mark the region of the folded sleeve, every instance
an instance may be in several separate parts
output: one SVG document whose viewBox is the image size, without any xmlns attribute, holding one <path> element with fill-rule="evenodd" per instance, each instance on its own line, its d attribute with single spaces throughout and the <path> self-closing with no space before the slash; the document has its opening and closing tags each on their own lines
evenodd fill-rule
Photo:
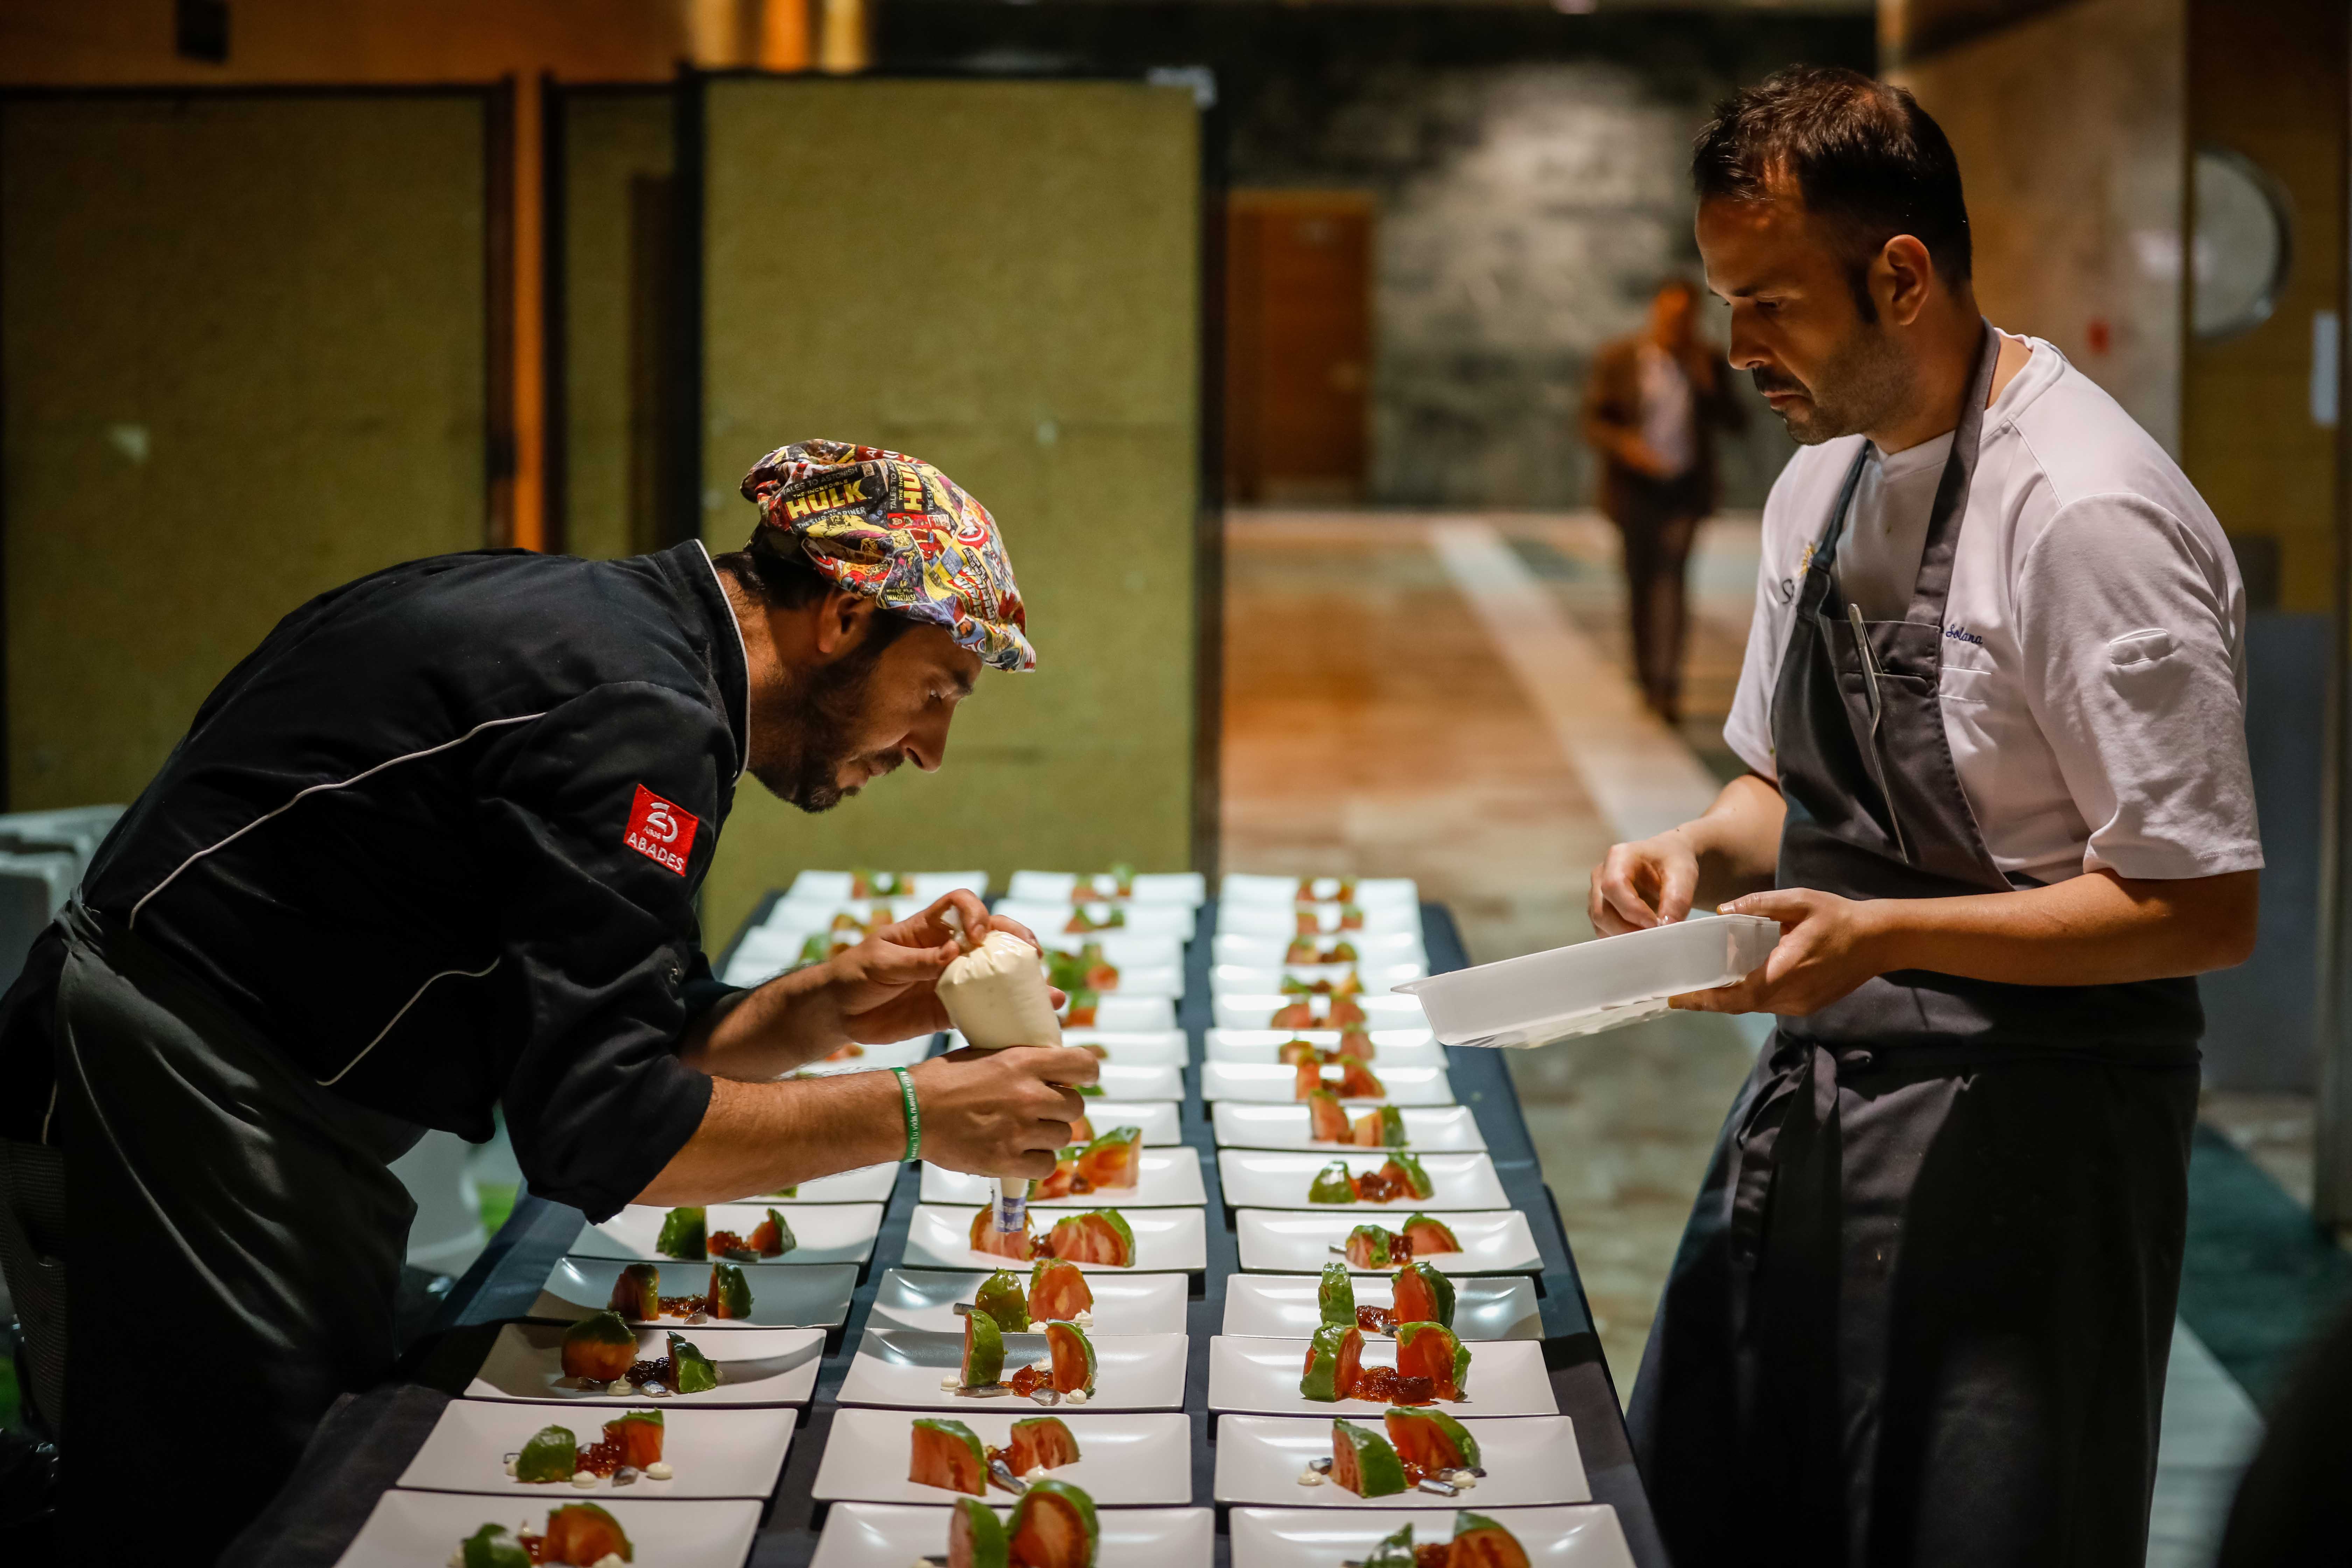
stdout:
<svg viewBox="0 0 2352 1568">
<path fill-rule="evenodd" d="M 2017 576 L 2017 619 L 2027 700 L 2089 835 L 2084 867 L 2134 879 L 2188 879 L 2260 868 L 2263 859 L 2244 729 L 2241 594 L 2219 538 L 2209 540 L 2150 499 L 2126 493 L 2084 497 L 2060 509 L 2029 547 Z"/>
<path fill-rule="evenodd" d="M 533 1191 L 604 1219 L 633 1199 L 698 1129 L 710 1096 L 709 1079 L 679 1060 L 679 1042 L 696 1016 L 723 995 L 700 949 L 694 898 L 709 865 L 732 778 L 722 771 L 732 747 L 720 721 L 697 699 L 653 684 L 597 687 L 508 739 L 484 764 L 481 834 L 506 890 L 500 932 L 501 963 L 513 966 L 520 1047 L 501 1096 L 518 1161 Z"/>
</svg>

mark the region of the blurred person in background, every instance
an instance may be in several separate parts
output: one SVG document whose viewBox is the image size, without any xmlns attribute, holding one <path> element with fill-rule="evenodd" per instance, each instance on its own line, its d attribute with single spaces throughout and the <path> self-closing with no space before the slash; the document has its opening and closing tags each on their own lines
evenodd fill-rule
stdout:
<svg viewBox="0 0 2352 1568">
<path fill-rule="evenodd" d="M 1696 331 L 1697 290 L 1679 277 L 1661 283 L 1651 302 L 1643 330 L 1602 346 L 1592 365 L 1583 411 L 1584 437 L 1603 460 L 1599 506 L 1621 532 L 1633 658 L 1645 702 L 1667 723 L 1677 721 L 1686 623 L 1686 565 L 1697 527 L 1717 500 L 1715 432 L 1743 428 L 1746 417 L 1731 390 L 1720 351 Z"/>
</svg>

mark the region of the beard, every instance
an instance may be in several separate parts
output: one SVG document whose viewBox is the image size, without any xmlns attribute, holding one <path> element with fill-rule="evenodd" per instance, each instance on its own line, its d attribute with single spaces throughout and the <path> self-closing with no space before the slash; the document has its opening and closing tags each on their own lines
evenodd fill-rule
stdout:
<svg viewBox="0 0 2352 1568">
<path fill-rule="evenodd" d="M 1860 322 L 1822 364 L 1811 384 L 1759 366 L 1750 372 L 1759 392 L 1800 392 L 1808 402 L 1787 411 L 1776 409 L 1794 441 L 1808 446 L 1895 423 L 1913 400 L 1916 380 L 1913 367 L 1888 333 L 1874 322 Z"/>
<path fill-rule="evenodd" d="M 787 739 L 780 757 L 753 760 L 750 769 L 764 786 L 786 802 L 811 815 L 829 810 L 857 793 L 861 785 L 844 786 L 840 781 L 844 769 L 854 763 L 867 763 L 877 776 L 896 769 L 905 758 L 898 749 L 859 756 L 854 735 L 865 713 L 867 691 L 883 649 L 871 637 L 830 665 L 797 675 L 762 717 L 762 727 Z"/>
</svg>

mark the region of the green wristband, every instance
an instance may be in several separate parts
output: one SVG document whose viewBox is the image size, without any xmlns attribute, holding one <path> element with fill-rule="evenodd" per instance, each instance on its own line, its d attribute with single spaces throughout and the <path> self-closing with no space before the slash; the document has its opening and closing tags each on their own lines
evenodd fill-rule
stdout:
<svg viewBox="0 0 2352 1568">
<path fill-rule="evenodd" d="M 921 1142 L 921 1121 L 916 1091 L 908 1070 L 895 1066 L 892 1069 L 901 1089 L 903 1118 L 907 1138 L 903 1160 L 908 1162 L 919 1160 Z"/>
</svg>

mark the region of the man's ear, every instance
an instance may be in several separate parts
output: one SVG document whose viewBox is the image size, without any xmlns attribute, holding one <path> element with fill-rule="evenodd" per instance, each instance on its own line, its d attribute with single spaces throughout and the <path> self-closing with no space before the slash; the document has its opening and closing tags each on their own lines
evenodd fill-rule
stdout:
<svg viewBox="0 0 2352 1568">
<path fill-rule="evenodd" d="M 1926 246 L 1914 236 L 1904 234 L 1889 238 L 1872 268 L 1871 286 L 1882 311 L 1895 325 L 1911 325 L 1925 309 L 1934 285 L 1935 274 L 1932 258 Z"/>
<path fill-rule="evenodd" d="M 816 649 L 822 657 L 832 658 L 845 651 L 861 639 L 877 607 L 875 601 L 862 595 L 837 588 L 829 590 L 820 606 L 815 627 Z"/>
</svg>

